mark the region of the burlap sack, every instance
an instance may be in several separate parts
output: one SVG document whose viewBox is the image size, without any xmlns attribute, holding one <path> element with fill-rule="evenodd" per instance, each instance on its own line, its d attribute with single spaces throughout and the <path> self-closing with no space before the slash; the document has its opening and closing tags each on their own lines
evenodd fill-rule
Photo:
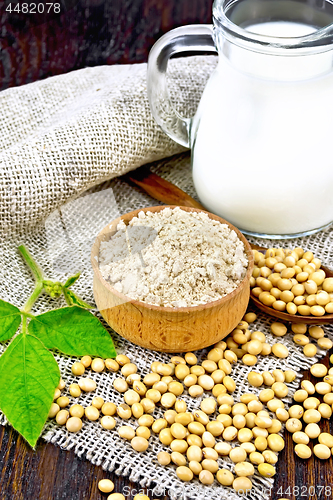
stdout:
<svg viewBox="0 0 333 500">
<path fill-rule="evenodd" d="M 150 112 L 147 96 L 146 79 L 146 64 L 121 66 L 105 66 L 84 69 L 16 88 L 9 89 L 0 93 L 0 231 L 5 235 L 30 227 L 43 220 L 55 209 L 89 188 L 115 176 L 121 175 L 146 163 L 179 153 L 185 149 L 170 139 L 159 129 Z M 171 95 L 177 93 L 176 106 L 186 116 L 193 114 L 207 79 L 216 64 L 216 56 L 204 58 L 176 59 L 170 63 L 169 84 Z"/>
<path fill-rule="evenodd" d="M 18 245 L 24 242 L 50 278 L 63 280 L 68 274 L 80 270 L 83 274 L 73 288 L 87 301 L 93 301 L 92 274 L 89 258 L 92 241 L 101 228 L 119 215 L 140 207 L 156 205 L 155 201 L 119 177 L 88 191 L 89 187 L 150 161 L 177 153 L 182 149 L 162 134 L 151 118 L 146 97 L 145 64 L 126 67 L 91 68 L 0 93 L 2 119 L 0 139 L 3 145 L 1 156 L 0 212 L 2 237 L 0 244 L 0 297 L 21 306 L 31 292 L 33 281 L 16 250 Z M 149 488 L 152 494 L 166 493 L 173 499 L 221 500 L 242 498 L 233 491 L 216 483 L 212 486 L 203 486 L 196 480 L 185 485 L 177 479 L 174 465 L 164 469 L 157 463 L 156 455 L 163 447 L 156 436 L 151 436 L 149 449 L 143 454 L 136 453 L 116 432 L 122 423 L 118 417 L 116 431 L 106 431 L 96 422 L 85 421 L 81 432 L 74 436 L 50 420 L 45 427 L 43 438 L 92 461 L 108 470 L 114 470 Z M 180 111 L 189 115 L 193 112 L 205 81 L 216 61 L 211 58 L 192 58 L 185 61 L 174 61 L 172 87 L 176 93 L 177 78 L 183 93 L 177 99 Z M 152 169 L 194 196 L 189 153 L 154 163 Z M 258 358 L 257 371 L 290 368 L 298 370 L 307 368 L 325 352 L 319 351 L 317 358 L 308 359 L 303 356 L 301 347 L 294 344 L 289 333 L 284 339 L 290 351 L 290 356 L 282 361 L 272 356 Z M 118 352 L 125 352 L 138 367 L 141 374 L 147 373 L 153 360 L 169 361 L 170 355 L 151 352 L 133 345 L 112 332 Z M 328 265 L 332 265 L 333 231 L 327 230 L 313 236 L 288 242 L 288 246 L 301 245 L 311 250 Z M 122 402 L 122 398 L 112 387 L 113 375 L 109 373 L 91 373 L 98 387 L 94 395 L 101 395 L 106 401 Z M 235 400 L 243 393 L 255 390 L 247 384 L 247 374 L 251 368 L 238 363 L 231 374 L 237 383 Z M 247 499 L 267 500 L 272 482 L 256 473 L 253 479 L 254 486 Z M 56 355 L 67 387 L 75 380 L 70 369 L 74 358 Z M 277 342 L 268 331 L 272 319 L 261 314 L 251 328 L 265 331 L 269 343 Z M 53 301 L 42 295 L 33 312 L 44 312 L 55 306 Z M 194 400 L 185 393 L 183 397 L 191 410 L 199 407 L 201 398 Z M 219 466 L 233 470 L 233 463 L 227 458 L 219 458 Z M 89 406 L 93 395 L 88 393 L 79 398 L 83 406 Z M 285 245 L 285 242 L 257 241 L 264 245 Z M 299 377 L 291 386 L 291 396 L 299 382 Z M 162 413 L 159 408 L 154 415 L 157 419 Z M 137 422 L 130 420 L 126 423 L 135 427 Z M 289 397 L 284 399 L 286 406 L 292 402 Z M 328 335 L 332 335 L 332 327 L 326 327 Z M 0 343 L 0 354 L 6 346 Z M 0 422 L 5 424 L 5 417 L 1 415 Z M 65 305 L 61 298 L 57 305 Z"/>
</svg>

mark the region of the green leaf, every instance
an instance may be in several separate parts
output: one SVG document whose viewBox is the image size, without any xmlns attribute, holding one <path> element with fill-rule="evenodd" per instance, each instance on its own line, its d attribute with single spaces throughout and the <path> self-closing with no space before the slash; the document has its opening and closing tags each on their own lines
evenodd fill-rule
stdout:
<svg viewBox="0 0 333 500">
<path fill-rule="evenodd" d="M 21 314 L 19 309 L 15 306 L 11 304 L 0 299 L 0 342 L 8 340 L 12 338 L 16 332 L 21 322 Z"/>
<path fill-rule="evenodd" d="M 74 275 L 68 278 L 64 285 L 64 288 L 68 288 L 74 284 L 80 276 L 81 273 L 79 272 Z"/>
<path fill-rule="evenodd" d="M 66 301 L 69 306 L 73 306 L 74 305 L 88 309 L 93 309 L 93 306 L 84 301 L 72 291 L 68 289 L 64 288 L 63 291 Z"/>
<path fill-rule="evenodd" d="M 52 349 L 57 349 L 62 352 L 69 355 L 78 356 L 90 355 L 105 358 L 111 358 L 116 356 L 116 352 L 110 335 L 98 319 L 93 314 L 86 310 L 76 306 L 53 310 L 32 318 L 28 326 L 28 332 L 40 339 L 47 348 Z"/>
<path fill-rule="evenodd" d="M 0 407 L 13 427 L 34 447 L 46 421 L 53 399 L 55 389 L 59 383 L 60 377 L 59 368 L 53 356 L 42 344 L 39 340 L 32 336 L 21 333 L 10 344 L 0 359 Z"/>
<path fill-rule="evenodd" d="M 69 290 L 65 289 L 67 288 L 63 288 L 63 293 L 66 301 L 68 305 L 69 306 L 73 306 L 73 302 L 72 299 L 68 293 Z"/>
</svg>

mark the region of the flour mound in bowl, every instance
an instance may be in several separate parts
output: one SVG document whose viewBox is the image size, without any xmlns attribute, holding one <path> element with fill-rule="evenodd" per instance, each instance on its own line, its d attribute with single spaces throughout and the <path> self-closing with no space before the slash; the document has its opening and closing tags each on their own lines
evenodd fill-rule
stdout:
<svg viewBox="0 0 333 500">
<path fill-rule="evenodd" d="M 100 243 L 99 267 L 105 280 L 118 291 L 133 299 L 154 305 L 169 307 L 184 307 L 195 306 L 218 300 L 235 290 L 245 276 L 248 264 L 243 242 L 239 239 L 235 231 L 227 225 L 211 219 L 203 212 L 187 212 L 178 207 L 173 209 L 167 208 L 158 212 L 141 212 L 129 222 L 128 226 L 122 221 L 118 224 L 116 233 L 109 240 Z"/>
</svg>

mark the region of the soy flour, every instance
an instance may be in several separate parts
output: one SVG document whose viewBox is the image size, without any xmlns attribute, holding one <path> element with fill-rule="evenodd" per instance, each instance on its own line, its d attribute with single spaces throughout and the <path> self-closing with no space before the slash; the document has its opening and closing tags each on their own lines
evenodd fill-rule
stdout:
<svg viewBox="0 0 333 500">
<path fill-rule="evenodd" d="M 187 212 L 177 207 L 173 209 L 167 208 L 156 213 L 142 211 L 130 221 L 127 227 L 122 220 L 117 227 L 117 231 L 109 241 L 102 242 L 100 246 L 99 265 L 103 277 L 118 291 L 134 299 L 155 305 L 169 307 L 182 307 L 195 306 L 220 299 L 234 290 L 245 276 L 248 263 L 243 243 L 239 239 L 236 233 L 226 225 L 211 219 L 205 213 Z"/>
</svg>

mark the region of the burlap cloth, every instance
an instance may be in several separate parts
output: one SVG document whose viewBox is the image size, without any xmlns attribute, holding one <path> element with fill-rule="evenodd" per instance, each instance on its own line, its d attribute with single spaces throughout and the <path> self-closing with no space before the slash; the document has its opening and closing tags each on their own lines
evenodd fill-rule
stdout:
<svg viewBox="0 0 333 500">
<path fill-rule="evenodd" d="M 64 279 L 68 274 L 81 270 L 83 275 L 73 288 L 87 301 L 93 302 L 92 273 L 89 259 L 92 241 L 101 228 L 117 216 L 137 208 L 158 204 L 118 176 L 145 163 L 166 158 L 153 164 L 152 169 L 195 197 L 191 178 L 189 153 L 167 158 L 183 150 L 159 130 L 151 116 L 146 96 L 146 64 L 142 65 L 89 68 L 21 87 L 7 90 L 0 94 L 1 121 L 0 126 L 0 216 L 2 237 L 0 244 L 0 297 L 21 306 L 31 292 L 33 283 L 29 270 L 22 263 L 16 249 L 20 243 L 25 243 L 50 278 Z M 43 438 L 66 449 L 74 449 L 75 453 L 106 469 L 125 475 L 154 491 L 154 495 L 168 493 L 172 499 L 218 500 L 240 498 L 234 491 L 215 482 L 213 486 L 202 486 L 197 480 L 184 484 L 177 479 L 174 466 L 163 468 L 157 463 L 156 454 L 163 448 L 156 436 L 151 437 L 148 451 L 139 455 L 114 431 L 106 431 L 96 422 L 85 421 L 81 433 L 74 435 L 50 421 L 45 426 Z M 193 113 L 205 83 L 216 63 L 213 57 L 194 57 L 172 61 L 169 78 L 173 97 L 179 110 L 188 116 Z M 260 357 L 256 370 L 272 370 L 276 368 L 302 370 L 310 367 L 316 360 L 304 358 L 301 347 L 294 345 L 289 334 L 284 338 L 291 355 L 283 361 L 272 356 Z M 118 352 L 124 352 L 138 365 L 140 374 L 148 373 L 152 360 L 169 361 L 170 355 L 151 352 L 131 344 L 112 332 Z M 311 250 L 328 265 L 333 265 L 333 230 L 328 229 L 313 236 L 288 242 L 288 246 L 299 245 Z M 123 398 L 111 388 L 115 375 L 91 373 L 98 386 L 96 393 L 108 401 L 121 402 Z M 254 486 L 247 498 L 263 500 L 268 498 L 272 480 L 263 478 L 256 473 L 253 479 Z M 237 383 L 236 400 L 242 392 L 258 391 L 247 385 L 247 373 L 252 369 L 238 363 L 231 374 Z M 74 359 L 58 355 L 62 376 L 67 386 L 75 380 L 70 371 Z M 270 343 L 277 341 L 269 334 L 270 317 L 260 314 L 252 328 L 264 331 Z M 45 312 L 55 303 L 43 295 L 34 308 L 34 312 Z M 190 410 L 198 408 L 201 398 L 195 400 L 184 394 Z M 219 465 L 233 470 L 233 465 L 228 458 L 219 459 Z M 86 407 L 94 395 L 88 393 L 80 398 L 80 403 Z M 264 245 L 286 245 L 284 242 L 255 241 Z M 292 385 L 292 392 L 297 388 L 300 376 Z M 332 336 L 333 327 L 325 327 L 327 334 Z M 159 408 L 153 416 L 158 417 L 163 413 Z M 6 424 L 4 416 L 0 416 L 0 423 Z M 292 398 L 286 398 L 285 403 L 290 404 Z M 0 352 L 6 347 L 1 343 Z M 316 359 L 325 353 L 320 351 Z M 60 298 L 59 305 L 65 305 Z"/>
</svg>

